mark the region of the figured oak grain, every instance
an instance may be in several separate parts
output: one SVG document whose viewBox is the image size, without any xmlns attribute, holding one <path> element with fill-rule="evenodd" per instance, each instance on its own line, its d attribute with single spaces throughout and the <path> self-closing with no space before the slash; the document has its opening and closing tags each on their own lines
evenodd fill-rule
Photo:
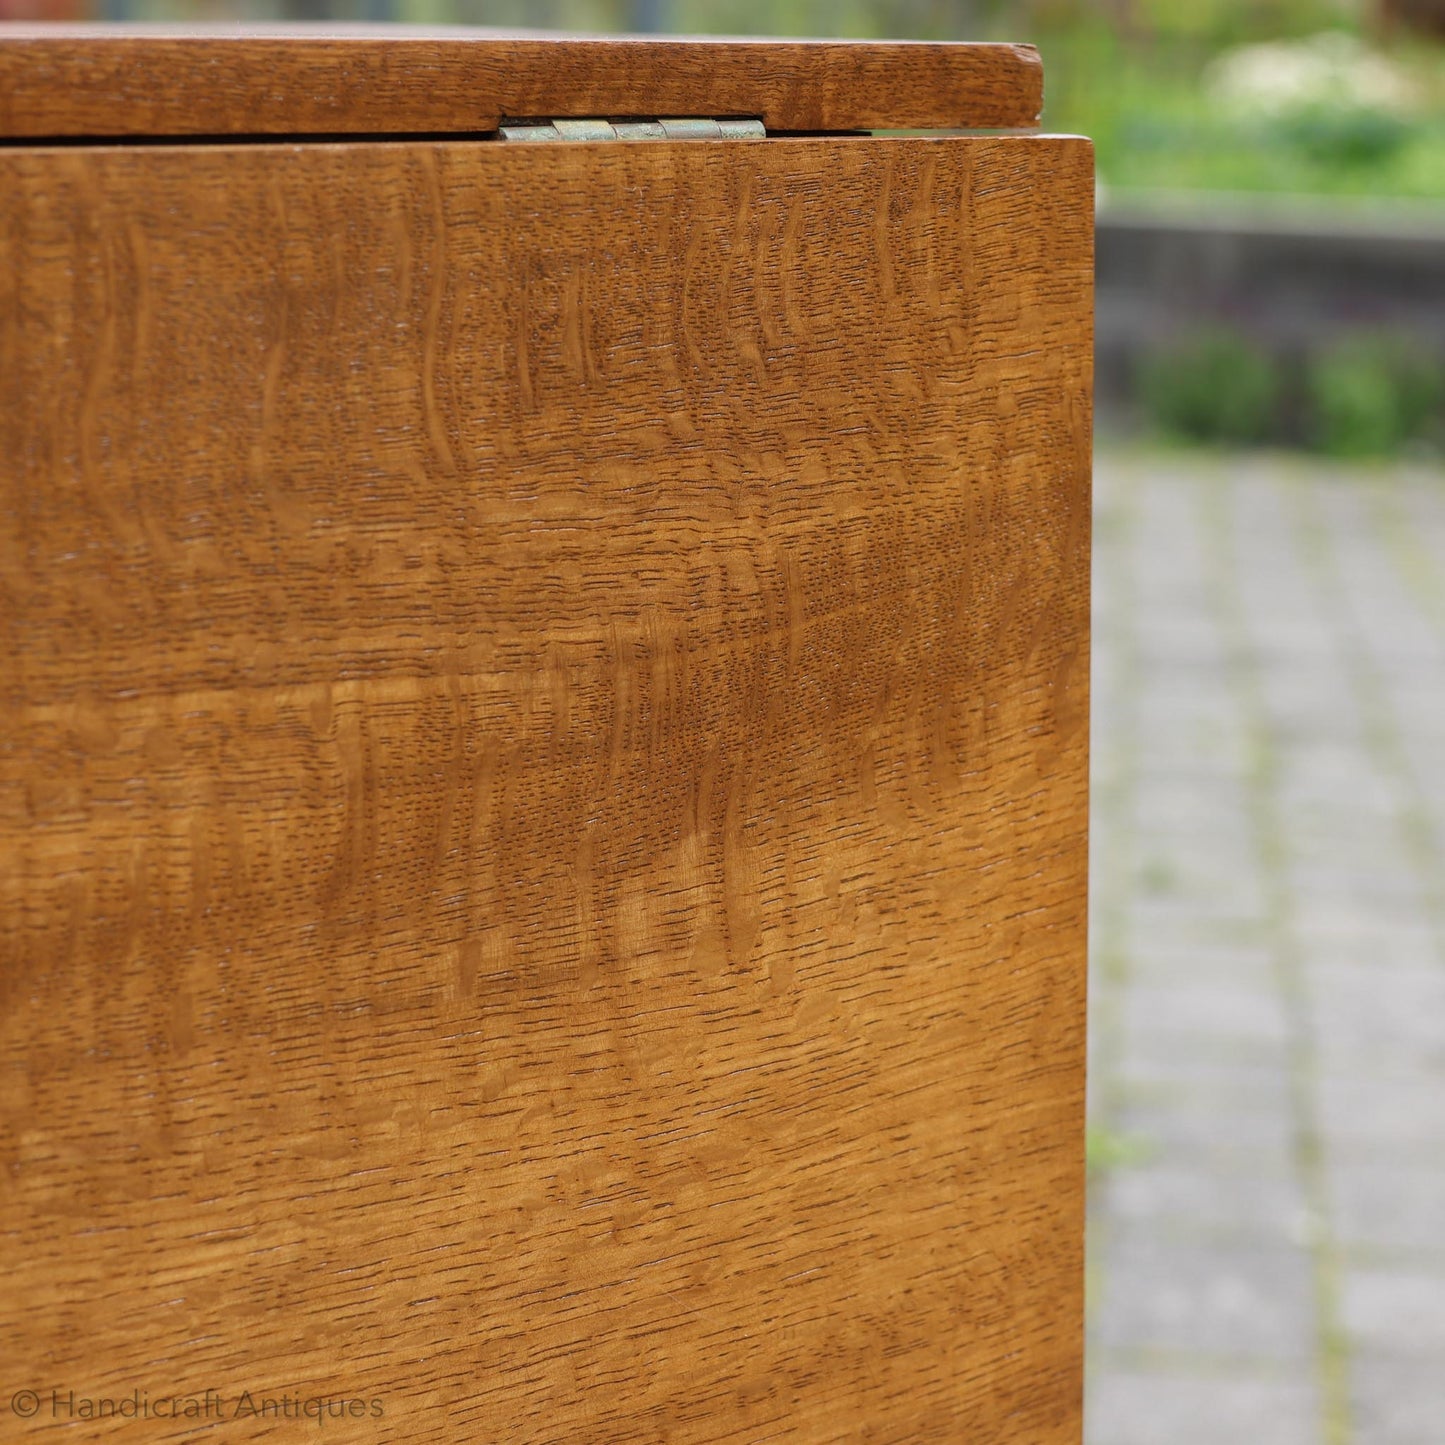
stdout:
<svg viewBox="0 0 1445 1445">
<path fill-rule="evenodd" d="M 503 117 L 758 116 L 774 131 L 839 131 L 878 127 L 1036 127 L 1042 106 L 1042 68 L 1036 49 L 1012 44 L 583 37 L 556 34 L 345 26 L 162 29 L 125 26 L 9 25 L 0 30 L 0 137 L 366 134 L 494 131 Z"/>
<path fill-rule="evenodd" d="M 0 154 L 0 1125 L 0 1352 L 7 1388 L 338 1395 L 382 1401 L 381 1421 L 230 1421 L 214 1438 L 526 1442 L 1077 1442 L 1081 1371 L 1092 169 L 1086 142 L 1025 138 L 530 146 L 453 143 L 12 149 Z M 186 1430 L 114 1421 L 105 1440 L 194 1439 Z"/>
</svg>

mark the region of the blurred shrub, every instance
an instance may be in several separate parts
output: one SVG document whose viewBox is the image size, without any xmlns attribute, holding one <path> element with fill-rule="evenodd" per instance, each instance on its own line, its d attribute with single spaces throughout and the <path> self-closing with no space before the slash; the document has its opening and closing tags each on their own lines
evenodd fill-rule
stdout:
<svg viewBox="0 0 1445 1445">
<path fill-rule="evenodd" d="M 1363 166 L 1380 164 L 1399 152 L 1419 124 L 1422 99 L 1420 89 L 1402 66 L 1347 33 L 1332 31 L 1293 41 L 1278 41 L 1240 46 L 1214 59 L 1203 74 L 1205 94 L 1224 114 L 1255 123 L 1262 139 L 1273 134 L 1323 165 Z"/>
<path fill-rule="evenodd" d="M 1313 160 L 1327 166 L 1377 166 L 1394 158 L 1414 135 L 1417 127 L 1405 118 L 1382 111 L 1353 107 L 1333 108 L 1318 106 L 1290 113 L 1279 122 L 1281 136 Z"/>
<path fill-rule="evenodd" d="M 1392 59 L 1366 46 L 1358 37 L 1332 30 L 1297 41 L 1279 41 L 1242 46 L 1224 53 L 1209 64 L 1203 76 L 1206 93 L 1219 106 L 1268 119 L 1282 119 L 1300 110 L 1343 110 L 1409 116 L 1418 109 L 1422 99 L 1411 76 Z"/>
<path fill-rule="evenodd" d="M 1188 0 L 1091 0 L 1013 0 L 1004 13 L 1019 33 L 1062 29 L 1102 21 L 1121 31 L 1169 39 L 1180 38 L 1214 47 L 1279 37 L 1307 35 L 1326 28 L 1359 23 L 1361 6 L 1358 0 Z"/>
<path fill-rule="evenodd" d="M 1156 34 L 1188 36 L 1217 46 L 1287 36 L 1302 36 L 1358 20 L 1360 5 L 1349 0 L 1193 0 L 1183 5 L 1177 0 L 1134 0 L 1134 9 L 1142 21 Z"/>
<path fill-rule="evenodd" d="M 1347 337 L 1308 361 L 1303 375 L 1309 441 L 1326 454 L 1343 457 L 1391 455 L 1410 443 L 1438 436 L 1445 407 L 1445 368 L 1410 340 L 1386 334 Z"/>
<path fill-rule="evenodd" d="M 1389 332 L 1359 333 L 1341 339 L 1290 365 L 1239 331 L 1216 327 L 1196 331 L 1144 355 L 1136 376 L 1136 394 L 1151 428 L 1177 439 L 1231 447 L 1261 443 L 1300 445 L 1340 458 L 1391 456 L 1416 443 L 1445 444 L 1445 366 L 1412 338 Z"/>
<path fill-rule="evenodd" d="M 1138 377 L 1138 393 L 1149 419 L 1159 429 L 1182 438 L 1212 443 L 1244 444 L 1266 440 L 1272 431 L 1281 391 L 1279 369 L 1270 356 L 1238 333 L 1220 328 L 1196 333 L 1175 344 L 1149 352 L 1142 361 Z"/>
<path fill-rule="evenodd" d="M 1445 199 L 1445 45 L 1381 50 L 1347 34 L 1333 32 L 1218 49 L 1180 34 L 1127 35 L 1107 27 L 1082 25 L 1040 36 L 1048 78 L 1045 120 L 1048 127 L 1091 135 L 1096 143 L 1099 172 L 1109 189 L 1205 189 L 1392 196 Z"/>
</svg>

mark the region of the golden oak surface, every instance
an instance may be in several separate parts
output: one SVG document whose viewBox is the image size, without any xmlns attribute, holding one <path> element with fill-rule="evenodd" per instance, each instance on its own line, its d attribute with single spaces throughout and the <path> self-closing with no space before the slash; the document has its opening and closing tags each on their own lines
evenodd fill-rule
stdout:
<svg viewBox="0 0 1445 1445">
<path fill-rule="evenodd" d="M 794 41 L 656 37 L 580 37 L 554 33 L 345 25 L 246 27 L 9 24 L 0 28 L 0 137 L 58 137 L 494 131 L 503 118 L 734 116 L 762 118 L 771 131 L 820 131 L 910 127 L 1036 127 L 1042 104 L 1042 67 L 1034 47 L 1008 44 L 877 41 Z"/>
<path fill-rule="evenodd" d="M 40 1413 L 0 1437 L 71 1437 L 51 1395 L 220 1395 L 216 1440 L 1071 1442 L 1079 1437 L 1092 177 L 1086 142 L 1010 137 L 520 146 L 483 143 L 24 148 L 0 152 L 0 886 L 4 1385 L 41 1392 Z M 378 1401 L 382 1415 L 315 1423 L 234 1414 L 240 1396 Z M 105 1440 L 198 1439 L 187 1425 L 109 1420 Z"/>
</svg>

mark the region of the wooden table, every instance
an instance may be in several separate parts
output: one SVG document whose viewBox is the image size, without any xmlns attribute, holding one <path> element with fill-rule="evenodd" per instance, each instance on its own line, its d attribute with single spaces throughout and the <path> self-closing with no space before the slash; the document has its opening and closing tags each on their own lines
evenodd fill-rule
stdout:
<svg viewBox="0 0 1445 1445">
<path fill-rule="evenodd" d="M 1045 1445 L 1078 1440 L 1081 1360 L 1092 174 L 1087 141 L 1037 135 L 1040 65 L 1028 48 L 974 45 L 585 40 L 458 31 L 134 32 L 9 26 L 0 45 L 0 1032 L 4 1288 L 0 1295 L 0 1438 L 536 1442 L 857 1441 Z M 514 139 L 512 122 L 726 120 L 733 139 Z"/>
</svg>

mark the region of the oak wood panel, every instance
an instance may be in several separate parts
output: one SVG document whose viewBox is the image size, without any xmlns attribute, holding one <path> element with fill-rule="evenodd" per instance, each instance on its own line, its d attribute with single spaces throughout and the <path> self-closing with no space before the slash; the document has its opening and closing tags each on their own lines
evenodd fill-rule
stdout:
<svg viewBox="0 0 1445 1445">
<path fill-rule="evenodd" d="M 1042 67 L 1033 47 L 1002 44 L 639 38 L 323 26 L 165 32 L 134 27 L 11 25 L 0 34 L 0 135 L 14 137 L 455 132 L 493 131 L 503 117 L 754 116 L 780 131 L 828 131 L 895 127 L 1024 127 L 1037 125 L 1042 103 Z"/>
<path fill-rule="evenodd" d="M 241 1396 L 377 1400 L 383 1416 L 327 1421 L 324 1438 L 355 1440 L 1076 1442 L 1081 1357 L 1091 184 L 1088 144 L 1052 138 L 525 146 L 454 143 L 23 149 L 0 153 L 0 981 L 0 1185 L 7 1279 L 0 1316 L 6 1387 L 102 1396 L 220 1393 L 227 1439 L 317 1438 L 315 1424 L 235 1415 Z M 107 1422 L 106 1440 L 196 1438 L 153 1420 Z M 24 1437 L 62 1430 L 49 1394 Z"/>
</svg>

